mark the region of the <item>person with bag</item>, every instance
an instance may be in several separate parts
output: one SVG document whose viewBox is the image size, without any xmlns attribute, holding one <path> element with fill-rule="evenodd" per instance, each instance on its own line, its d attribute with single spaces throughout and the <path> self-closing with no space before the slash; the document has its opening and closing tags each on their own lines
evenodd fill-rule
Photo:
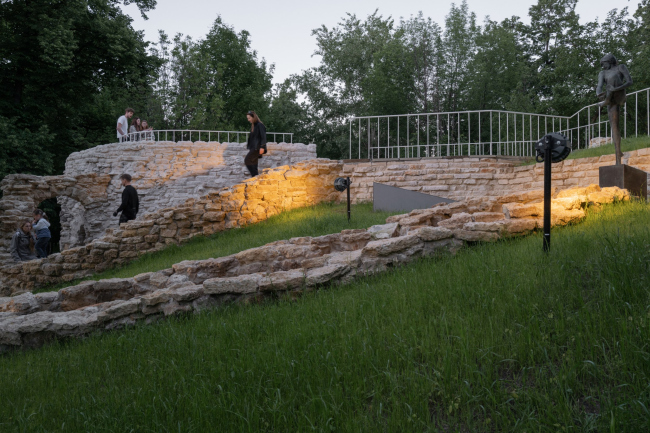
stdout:
<svg viewBox="0 0 650 433">
<path fill-rule="evenodd" d="M 14 261 L 18 263 L 37 259 L 35 252 L 35 243 L 33 235 L 31 233 L 32 225 L 30 220 L 25 220 L 14 234 L 11 241 L 10 250 L 11 255 Z"/>
<path fill-rule="evenodd" d="M 131 186 L 132 177 L 128 174 L 121 174 L 120 179 L 121 183 L 124 188 L 122 195 L 122 202 L 118 209 L 113 214 L 114 218 L 121 212 L 119 223 L 125 223 L 131 220 L 135 220 L 139 209 L 139 200 L 137 192 L 133 186 Z"/>
<path fill-rule="evenodd" d="M 247 144 L 248 153 L 245 158 L 244 162 L 252 177 L 258 176 L 258 159 L 267 152 L 266 128 L 254 111 L 249 111 L 247 114 L 247 118 L 251 125 L 251 132 L 248 137 Z"/>
<path fill-rule="evenodd" d="M 51 233 L 49 229 L 50 223 L 48 218 L 44 211 L 40 209 L 33 210 L 34 220 L 32 228 L 36 234 L 36 243 L 35 247 L 38 258 L 46 258 L 49 253 L 49 244 L 51 237 Z"/>
</svg>

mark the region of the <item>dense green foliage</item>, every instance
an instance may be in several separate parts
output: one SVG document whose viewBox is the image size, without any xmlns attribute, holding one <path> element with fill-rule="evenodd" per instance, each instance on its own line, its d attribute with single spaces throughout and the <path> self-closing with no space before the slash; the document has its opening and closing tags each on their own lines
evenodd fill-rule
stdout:
<svg viewBox="0 0 650 433">
<path fill-rule="evenodd" d="M 196 237 L 181 246 L 171 245 L 159 252 L 147 254 L 122 267 L 94 275 L 91 279 L 122 278 L 132 277 L 138 274 L 171 268 L 175 264 L 185 260 L 200 260 L 225 256 L 280 240 L 306 236 L 320 236 L 339 232 L 346 229 L 364 229 L 377 224 L 384 224 L 386 219 L 392 213 L 374 212 L 372 204 L 358 204 L 352 206 L 352 218 L 348 224 L 346 205 L 323 203 L 315 206 L 296 209 L 279 214 L 259 223 L 241 228 L 229 230 L 207 237 Z M 75 281 L 39 290 L 39 292 L 58 289 L 79 283 Z"/>
<path fill-rule="evenodd" d="M 346 286 L 311 293 L 294 302 L 278 302 L 261 305 L 232 305 L 218 310 L 29 351 L 0 357 L 0 431 L 170 431 L 276 432 L 301 431 L 388 432 L 565 432 L 641 432 L 650 430 L 650 357 L 647 346 L 650 335 L 650 210 L 645 203 L 613 205 L 576 226 L 554 230 L 552 254 L 543 254 L 541 236 L 471 247 L 454 257 L 423 260 L 390 273 L 364 278 Z"/>
<path fill-rule="evenodd" d="M 304 117 L 311 120 L 300 132 L 319 145 L 319 154 L 338 158 L 346 154 L 348 131 L 347 119 L 354 115 L 367 115 L 493 109 L 564 115 L 571 115 L 581 107 L 597 102 L 594 90 L 600 67 L 599 60 L 607 53 L 612 53 L 629 67 L 635 81 L 635 90 L 650 86 L 648 46 L 650 42 L 650 3 L 644 0 L 632 18 L 626 8 L 610 11 L 602 21 L 581 23 L 575 9 L 578 0 L 540 0 L 529 9 L 530 24 L 526 24 L 517 16 L 498 22 L 486 18 L 481 26 L 465 1 L 452 6 L 442 26 L 420 14 L 396 23 L 391 17 L 384 18 L 377 12 L 364 20 L 349 14 L 334 28 L 321 27 L 313 32 L 317 40 L 316 54 L 322 57 L 321 65 L 293 78 L 292 84 L 304 97 Z"/>
<path fill-rule="evenodd" d="M 601 57 L 610 51 L 629 66 L 637 89 L 650 86 L 650 1 L 642 0 L 631 15 L 627 8 L 609 11 L 601 22 L 581 22 L 574 10 L 578 0 L 539 0 L 529 10 L 530 25 L 515 16 L 497 23 L 487 17 L 480 23 L 464 1 L 452 5 L 441 24 L 419 14 L 397 21 L 377 11 L 364 19 L 348 14 L 334 28 L 323 26 L 312 31 L 321 65 L 290 77 L 283 83 L 272 86 L 273 68 L 252 49 L 248 31 L 237 32 L 218 17 L 206 37 L 196 41 L 179 34 L 171 38 L 161 31 L 159 40 L 151 46 L 131 27 L 131 19 L 120 11 L 121 0 L 16 0 L 0 2 L 0 177 L 13 172 L 60 174 L 68 153 L 115 140 L 115 120 L 128 105 L 157 129 L 202 129 L 239 130 L 249 128 L 243 113 L 254 108 L 271 131 L 293 132 L 295 141 L 318 143 L 320 157 L 340 158 L 346 154 L 348 131 L 346 121 L 350 116 L 483 109 L 499 109 L 565 115 L 596 101 L 593 91 Z M 137 0 L 143 14 L 155 6 L 155 0 Z"/>
<path fill-rule="evenodd" d="M 131 27 L 131 18 L 121 12 L 119 0 L 14 0 L 0 2 L 0 178 L 9 173 L 22 172 L 41 174 L 61 173 L 65 160 L 71 152 L 114 140 L 117 114 L 124 111 L 125 105 L 142 105 L 154 79 L 154 75 L 159 63 L 157 58 L 148 54 L 142 34 Z M 155 0 L 137 0 L 138 5 L 143 14 L 155 6 Z"/>
</svg>

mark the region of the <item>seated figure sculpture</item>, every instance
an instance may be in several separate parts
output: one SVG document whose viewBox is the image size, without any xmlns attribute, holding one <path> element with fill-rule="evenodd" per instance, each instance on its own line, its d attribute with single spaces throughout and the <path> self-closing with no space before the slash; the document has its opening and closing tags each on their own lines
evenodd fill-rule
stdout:
<svg viewBox="0 0 650 433">
<path fill-rule="evenodd" d="M 603 69 L 599 74 L 596 92 L 598 97 L 604 99 L 599 105 L 600 107 L 607 106 L 612 138 L 614 142 L 616 154 L 616 165 L 620 165 L 622 156 L 621 147 L 621 139 L 619 123 L 620 106 L 625 104 L 626 98 L 626 89 L 633 84 L 632 78 L 626 66 L 618 63 L 615 57 L 611 54 L 608 54 L 601 59 L 601 65 Z"/>
</svg>

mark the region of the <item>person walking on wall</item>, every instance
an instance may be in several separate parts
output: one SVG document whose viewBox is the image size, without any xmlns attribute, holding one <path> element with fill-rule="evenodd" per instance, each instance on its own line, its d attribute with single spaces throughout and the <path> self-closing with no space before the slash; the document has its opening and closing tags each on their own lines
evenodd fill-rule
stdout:
<svg viewBox="0 0 650 433">
<path fill-rule="evenodd" d="M 120 224 L 136 219 L 137 214 L 139 210 L 139 198 L 136 189 L 131 185 L 132 177 L 128 174 L 122 174 L 120 177 L 121 183 L 124 188 L 122 195 L 122 202 L 117 211 L 113 213 L 114 218 L 121 212 L 119 220 Z"/>
<path fill-rule="evenodd" d="M 248 138 L 247 145 L 248 153 L 245 158 L 244 162 L 252 177 L 258 176 L 258 160 L 263 154 L 267 152 L 266 145 L 266 128 L 254 111 L 249 111 L 247 114 L 247 118 L 251 125 L 251 132 Z"/>
<path fill-rule="evenodd" d="M 33 229 L 36 234 L 36 242 L 35 247 L 38 258 L 46 258 L 48 255 L 48 248 L 51 237 L 51 233 L 49 229 L 50 225 L 47 215 L 40 209 L 35 209 L 33 212 L 34 218 L 34 222 L 32 226 Z"/>
<path fill-rule="evenodd" d="M 117 123 L 117 138 L 119 143 L 124 142 L 128 140 L 128 128 L 129 130 L 128 120 L 133 116 L 134 112 L 133 108 L 128 108 L 125 110 L 125 114 L 119 117 Z"/>
<path fill-rule="evenodd" d="M 129 128 L 129 137 L 130 141 L 139 141 L 140 139 L 140 131 L 142 131 L 142 126 L 141 121 L 139 117 L 134 117 L 131 125 Z"/>
<path fill-rule="evenodd" d="M 13 235 L 10 247 L 10 252 L 15 262 L 22 262 L 37 259 L 35 253 L 35 243 L 33 235 L 31 234 L 32 226 L 31 222 L 29 220 L 25 220 Z"/>
</svg>

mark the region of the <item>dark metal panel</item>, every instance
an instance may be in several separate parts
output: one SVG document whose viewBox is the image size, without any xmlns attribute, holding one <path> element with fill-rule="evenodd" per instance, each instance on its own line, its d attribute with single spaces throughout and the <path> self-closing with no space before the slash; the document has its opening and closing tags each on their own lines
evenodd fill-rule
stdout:
<svg viewBox="0 0 650 433">
<path fill-rule="evenodd" d="M 450 203 L 456 201 L 436 196 L 377 183 L 373 183 L 373 203 L 375 211 L 406 212 L 416 209 L 425 209 L 439 203 Z"/>
</svg>

